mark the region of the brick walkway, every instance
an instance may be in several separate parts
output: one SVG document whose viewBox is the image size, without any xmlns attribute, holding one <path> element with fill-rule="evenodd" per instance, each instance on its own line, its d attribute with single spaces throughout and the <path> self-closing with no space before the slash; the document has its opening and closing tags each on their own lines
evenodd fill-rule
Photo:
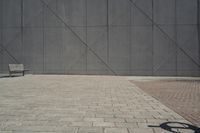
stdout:
<svg viewBox="0 0 200 133">
<path fill-rule="evenodd" d="M 46 133 L 166 133 L 168 132 L 159 127 L 148 127 L 151 126 L 157 126 L 165 122 L 171 121 L 189 123 L 185 119 L 168 108 L 138 88 L 123 77 L 101 76 L 38 76 L 28 76 L 23 77 L 9 78 L 0 78 L 0 133 L 31 133 L 35 132 Z"/>
<path fill-rule="evenodd" d="M 135 81 L 131 81 L 143 90 L 162 102 L 163 103 L 172 109 L 177 112 L 185 118 L 190 121 L 194 124 L 198 126 L 200 126 L 200 80 L 177 80 L 163 80 L 159 81 Z"/>
</svg>

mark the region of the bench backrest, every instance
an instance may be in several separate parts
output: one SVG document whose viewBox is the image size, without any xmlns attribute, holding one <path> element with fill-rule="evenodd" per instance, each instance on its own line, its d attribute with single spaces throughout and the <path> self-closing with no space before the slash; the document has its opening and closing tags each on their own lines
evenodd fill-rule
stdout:
<svg viewBox="0 0 200 133">
<path fill-rule="evenodd" d="M 24 65 L 22 64 L 9 64 L 9 70 L 12 71 L 23 71 L 24 69 Z"/>
</svg>

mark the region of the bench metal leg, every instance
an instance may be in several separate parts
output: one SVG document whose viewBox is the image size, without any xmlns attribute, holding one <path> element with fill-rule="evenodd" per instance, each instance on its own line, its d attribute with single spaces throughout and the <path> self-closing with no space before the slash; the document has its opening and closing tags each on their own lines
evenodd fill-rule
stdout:
<svg viewBox="0 0 200 133">
<path fill-rule="evenodd" d="M 11 72 L 9 72 L 9 77 L 11 77 Z"/>
<path fill-rule="evenodd" d="M 24 77 L 24 73 L 25 73 L 23 70 L 23 75 Z"/>
</svg>

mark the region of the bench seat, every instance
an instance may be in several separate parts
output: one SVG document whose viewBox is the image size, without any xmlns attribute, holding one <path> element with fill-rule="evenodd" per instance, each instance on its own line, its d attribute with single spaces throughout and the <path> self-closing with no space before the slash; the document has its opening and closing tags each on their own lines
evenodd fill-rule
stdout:
<svg viewBox="0 0 200 133">
<path fill-rule="evenodd" d="M 28 69 L 24 69 L 24 65 L 22 64 L 9 64 L 9 76 L 12 76 L 13 73 L 22 73 L 23 77 L 25 73 L 25 71 L 30 71 Z"/>
</svg>

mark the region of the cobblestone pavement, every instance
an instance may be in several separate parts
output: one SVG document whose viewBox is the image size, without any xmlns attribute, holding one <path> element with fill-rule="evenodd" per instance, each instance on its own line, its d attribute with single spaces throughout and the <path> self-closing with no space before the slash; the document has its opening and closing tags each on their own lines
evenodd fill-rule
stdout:
<svg viewBox="0 0 200 133">
<path fill-rule="evenodd" d="M 171 80 L 143 81 L 131 81 L 143 90 L 159 100 L 166 105 L 177 112 L 185 118 L 193 123 L 198 126 L 200 126 L 200 80 L 187 80 L 183 79 L 185 80 Z"/>
<path fill-rule="evenodd" d="M 169 132 L 163 129 L 158 125 L 167 122 L 182 122 L 190 124 L 189 122 L 156 100 L 122 77 L 102 76 L 55 76 L 51 75 L 36 76 L 28 75 L 23 77 L 4 78 L 0 78 L 0 133 L 31 133 L 35 132 L 46 133 L 165 133 Z M 182 133 L 192 132 L 192 130 L 179 129 Z M 173 125 L 171 126 L 176 126 L 177 124 Z M 178 129 L 172 129 L 177 131 Z"/>
</svg>

